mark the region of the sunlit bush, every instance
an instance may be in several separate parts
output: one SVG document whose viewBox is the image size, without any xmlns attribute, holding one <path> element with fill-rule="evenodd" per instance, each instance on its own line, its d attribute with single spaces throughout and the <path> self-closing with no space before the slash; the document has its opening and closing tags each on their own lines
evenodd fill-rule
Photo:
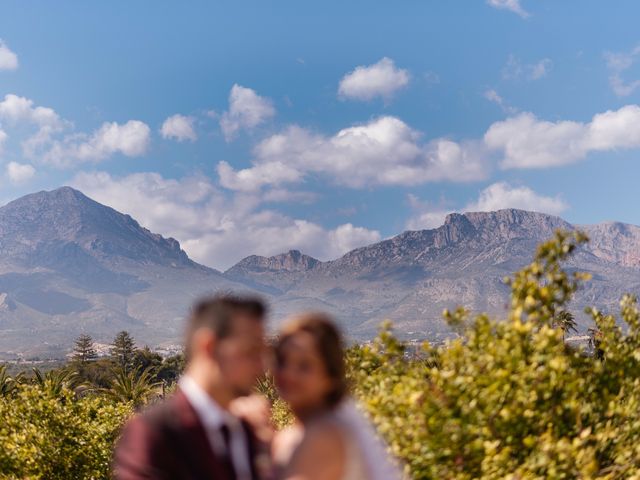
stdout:
<svg viewBox="0 0 640 480">
<path fill-rule="evenodd" d="M 101 396 L 87 396 L 77 400 L 69 389 L 63 389 L 54 396 L 39 386 L 21 385 L 14 393 L 0 398 L 0 478 L 32 478 L 54 480 L 61 479 L 109 479 L 110 459 L 114 442 L 121 424 L 131 412 L 129 404 L 114 403 Z"/>
<path fill-rule="evenodd" d="M 634 297 L 625 296 L 621 303 L 621 319 L 628 327 L 627 332 L 617 326 L 614 318 L 591 311 L 599 330 L 604 361 L 564 345 L 562 330 L 553 328 L 555 315 L 562 310 L 585 275 L 569 275 L 560 268 L 560 262 L 585 240 L 581 235 L 570 236 L 559 233 L 555 239 L 541 246 L 534 262 L 512 278 L 512 304 L 508 319 L 500 321 L 481 315 L 468 323 L 463 310 L 444 315 L 453 323 L 464 326 L 465 335 L 440 349 L 425 345 L 423 358 L 405 361 L 402 346 L 385 330 L 372 346 L 359 348 L 351 360 L 353 382 L 356 394 L 390 445 L 393 452 L 404 461 L 412 477 L 418 479 L 527 478 L 639 478 L 640 452 L 640 323 Z"/>
</svg>

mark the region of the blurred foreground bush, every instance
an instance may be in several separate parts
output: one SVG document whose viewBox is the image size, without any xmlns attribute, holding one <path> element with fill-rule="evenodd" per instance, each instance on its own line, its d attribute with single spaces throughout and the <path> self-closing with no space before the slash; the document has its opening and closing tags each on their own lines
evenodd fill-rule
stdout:
<svg viewBox="0 0 640 480">
<path fill-rule="evenodd" d="M 112 402 L 101 396 L 88 396 L 77 399 L 68 388 L 64 388 L 55 395 L 45 390 L 41 386 L 21 385 L 11 394 L 0 398 L 0 478 L 68 479 L 108 479 L 112 447 L 121 424 L 131 411 L 129 404 Z"/>
</svg>

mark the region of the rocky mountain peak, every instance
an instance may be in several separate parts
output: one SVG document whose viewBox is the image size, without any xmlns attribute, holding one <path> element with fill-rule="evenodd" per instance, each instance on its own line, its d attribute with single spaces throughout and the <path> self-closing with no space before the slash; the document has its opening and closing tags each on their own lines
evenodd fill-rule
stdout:
<svg viewBox="0 0 640 480">
<path fill-rule="evenodd" d="M 436 235 L 434 239 L 434 247 L 440 247 L 458 242 L 466 238 L 471 238 L 477 233 L 474 225 L 465 214 L 455 213 L 448 214 L 443 225 L 436 230 Z"/>
<path fill-rule="evenodd" d="M 87 197 L 81 192 L 70 187 L 62 187 L 52 191 L 43 191 L 21 197 L 0 208 L 0 244 L 5 254 L 11 254 L 16 260 L 25 259 L 33 263 L 40 251 L 49 256 L 62 247 L 68 253 L 70 246 L 94 258 L 109 260 L 116 258 L 125 258 L 135 262 L 166 264 L 188 264 L 192 263 L 175 239 L 167 239 L 144 228 L 128 215 L 118 212 Z"/>
<path fill-rule="evenodd" d="M 254 255 L 245 258 L 232 267 L 226 272 L 231 273 L 239 271 L 250 272 L 265 272 L 263 271 L 278 272 L 282 271 L 291 272 L 301 272 L 310 270 L 320 263 L 319 260 L 304 254 L 298 250 L 289 250 L 288 252 L 269 257 Z"/>
<path fill-rule="evenodd" d="M 586 231 L 590 238 L 590 241 L 587 247 L 593 254 L 607 261 L 614 262 L 624 266 L 632 267 L 636 267 L 640 266 L 640 227 L 619 222 L 607 222 L 594 225 L 580 226 L 579 228 Z"/>
<path fill-rule="evenodd" d="M 573 230 L 573 226 L 559 217 L 541 213 L 516 209 L 504 209 L 491 212 L 469 212 L 462 214 L 451 214 L 447 216 L 444 226 L 451 236 L 462 235 L 468 238 L 475 234 L 484 241 L 511 239 L 521 237 L 530 237 L 535 238 L 552 236 L 555 230 L 560 229 Z"/>
</svg>

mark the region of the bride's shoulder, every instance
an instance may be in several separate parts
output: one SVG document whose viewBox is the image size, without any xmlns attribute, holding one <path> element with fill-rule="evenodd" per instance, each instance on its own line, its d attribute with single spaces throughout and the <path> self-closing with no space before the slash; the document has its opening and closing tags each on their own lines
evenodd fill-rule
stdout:
<svg viewBox="0 0 640 480">
<path fill-rule="evenodd" d="M 303 437 L 288 463 L 286 470 L 290 477 L 301 476 L 306 479 L 341 479 L 345 469 L 345 464 L 347 456 L 345 434 L 339 424 L 333 421 L 325 420 L 318 420 L 306 425 Z"/>
<path fill-rule="evenodd" d="M 299 452 L 302 457 L 309 455 L 318 459 L 330 459 L 334 462 L 341 463 L 346 455 L 347 445 L 347 434 L 344 429 L 336 419 L 329 417 L 325 417 L 308 425 L 300 445 Z"/>
</svg>

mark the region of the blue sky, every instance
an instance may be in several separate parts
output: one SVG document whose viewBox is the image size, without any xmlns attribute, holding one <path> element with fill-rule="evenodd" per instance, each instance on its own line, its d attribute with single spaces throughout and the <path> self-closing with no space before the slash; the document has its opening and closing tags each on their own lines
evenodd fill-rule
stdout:
<svg viewBox="0 0 640 480">
<path fill-rule="evenodd" d="M 397 2 L 230 2 L 1 2 L 0 9 L 0 201 L 4 203 L 23 194 L 68 184 L 134 217 L 151 230 L 177 238 L 194 259 L 223 270 L 249 253 L 274 254 L 295 247 L 325 260 L 404 230 L 437 227 L 448 212 L 516 207 L 558 214 L 575 223 L 595 223 L 612 219 L 640 225 L 640 163 L 640 35 L 637 28 L 640 4 L 621 0 L 612 5 L 596 1 L 470 0 L 463 2 L 421 0 Z"/>
</svg>

